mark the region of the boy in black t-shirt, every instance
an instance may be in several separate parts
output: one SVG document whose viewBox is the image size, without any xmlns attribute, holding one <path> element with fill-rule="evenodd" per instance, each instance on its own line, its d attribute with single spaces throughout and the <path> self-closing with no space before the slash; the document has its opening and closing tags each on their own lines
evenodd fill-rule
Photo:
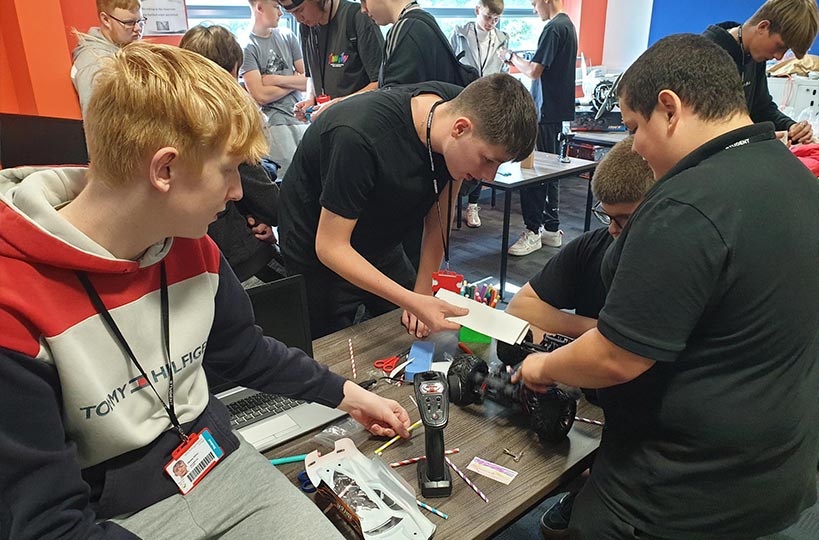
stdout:
<svg viewBox="0 0 819 540">
<path fill-rule="evenodd" d="M 575 386 L 596 388 L 606 416 L 606 426 L 590 477 L 574 503 L 570 527 L 573 538 L 645 538 L 711 540 L 755 538 L 784 529 L 816 501 L 815 469 L 819 443 L 819 362 L 819 273 L 819 183 L 774 135 L 772 123 L 752 124 L 735 65 L 722 48 L 702 36 L 686 34 L 667 37 L 654 44 L 622 76 L 618 93 L 624 124 L 635 134 L 634 149 L 646 159 L 658 180 L 603 259 L 601 273 L 608 293 L 596 327 L 553 353 L 529 355 L 513 378 L 541 391 L 556 381 Z"/>
<path fill-rule="evenodd" d="M 351 325 L 363 316 L 380 314 L 398 305 L 405 309 L 402 322 L 419 338 L 432 331 L 459 327 L 443 318 L 465 312 L 431 296 L 432 272 L 439 269 L 448 235 L 445 227 L 451 190 L 456 193 L 463 178 L 493 178 L 501 162 L 521 160 L 530 153 L 535 143 L 537 116 L 533 101 L 522 83 L 507 75 L 496 75 L 476 81 L 465 89 L 441 82 L 392 87 L 349 98 L 332 107 L 309 127 L 282 184 L 279 234 L 288 272 L 305 274 L 313 333 L 316 337 Z M 421 220 L 425 223 L 420 266 L 416 277 L 399 244 L 409 228 Z M 497 114 L 497 103 L 505 103 L 504 114 Z"/>
<path fill-rule="evenodd" d="M 307 121 L 306 112 L 310 109 L 311 119 L 315 120 L 328 106 L 337 100 L 356 93 L 368 91 L 377 88 L 378 72 L 382 59 L 384 40 L 379 28 L 362 13 L 358 4 L 347 0 L 281 0 L 278 4 L 299 22 L 299 33 L 308 80 L 304 100 L 296 104 L 294 113 L 299 120 Z"/>
<path fill-rule="evenodd" d="M 527 61 L 512 51 L 505 49 L 498 52 L 508 64 L 513 65 L 532 80 L 532 93 L 540 112 L 537 149 L 544 152 L 558 153 L 557 137 L 561 131 L 563 122 L 574 119 L 575 103 L 575 70 L 577 50 L 577 34 L 571 20 L 563 10 L 563 0 L 533 0 L 533 8 L 543 21 L 549 21 L 544 27 L 538 42 L 538 47 L 531 61 Z M 521 208 L 526 229 L 509 249 L 509 255 L 523 256 L 538 250 L 543 246 L 561 247 L 563 233 L 559 229 L 559 182 L 551 182 L 545 185 L 523 188 L 521 192 Z"/>
</svg>

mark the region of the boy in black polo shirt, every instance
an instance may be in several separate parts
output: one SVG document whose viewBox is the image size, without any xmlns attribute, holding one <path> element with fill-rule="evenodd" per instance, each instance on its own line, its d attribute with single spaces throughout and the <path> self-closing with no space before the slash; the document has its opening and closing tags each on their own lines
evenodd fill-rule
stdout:
<svg viewBox="0 0 819 540">
<path fill-rule="evenodd" d="M 500 163 L 511 160 L 519 161 L 531 152 L 536 136 L 536 108 L 522 83 L 507 75 L 494 75 L 475 82 L 465 89 L 442 82 L 393 87 L 349 98 L 328 109 L 308 130 L 283 181 L 279 233 L 288 272 L 305 274 L 313 334 L 319 336 L 352 324 L 363 315 L 378 315 L 398 305 L 406 309 L 402 322 L 419 338 L 432 330 L 459 327 L 443 318 L 465 312 L 431 296 L 431 273 L 439 269 L 444 250 L 450 189 L 457 193 L 461 180 L 469 178 L 493 178 Z M 399 245 L 407 230 L 423 219 L 425 225 L 420 266 L 416 276 Z M 505 103 L 504 115 L 497 115 L 496 103 Z"/>
<path fill-rule="evenodd" d="M 556 381 L 575 386 L 596 387 L 606 415 L 606 427 L 590 478 L 575 501 L 570 527 L 574 538 L 650 538 L 700 540 L 754 538 L 784 529 L 816 500 L 815 469 L 819 438 L 819 362 L 819 273 L 819 183 L 775 136 L 771 123 L 751 124 L 735 65 L 721 48 L 700 35 L 674 35 L 657 42 L 625 72 L 618 90 L 625 125 L 635 134 L 634 149 L 647 160 L 658 180 L 603 260 L 602 275 L 608 293 L 596 327 L 554 353 L 530 355 L 516 375 L 529 387 L 542 389 Z"/>
<path fill-rule="evenodd" d="M 499 53 L 507 63 L 516 67 L 525 75 L 533 80 L 532 94 L 540 110 L 537 150 L 545 152 L 558 153 L 557 136 L 561 131 L 563 122 L 574 119 L 575 103 L 575 69 L 577 50 L 577 34 L 571 20 L 563 10 L 563 0 L 533 0 L 533 8 L 543 21 L 547 21 L 538 42 L 538 47 L 531 61 L 526 60 L 508 49 L 503 49 Z M 521 208 L 526 229 L 509 249 L 509 255 L 523 256 L 538 250 L 543 246 L 561 247 L 563 233 L 559 229 L 559 182 L 551 182 L 545 185 L 523 188 L 521 192 Z"/>
</svg>

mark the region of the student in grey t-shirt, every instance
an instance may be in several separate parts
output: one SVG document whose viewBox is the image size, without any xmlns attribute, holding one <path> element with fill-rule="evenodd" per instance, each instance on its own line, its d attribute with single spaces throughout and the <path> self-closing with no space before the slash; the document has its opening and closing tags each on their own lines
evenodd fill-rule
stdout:
<svg viewBox="0 0 819 540">
<path fill-rule="evenodd" d="M 294 105 L 301 100 L 301 92 L 305 90 L 306 80 L 301 49 L 294 34 L 285 28 L 277 28 L 282 14 L 277 0 L 250 0 L 253 24 L 248 43 L 244 49 L 244 61 L 240 70 L 249 93 L 261 106 L 269 127 L 267 133 L 270 157 L 280 165 L 279 176 L 283 176 L 307 126 L 293 116 Z"/>
</svg>

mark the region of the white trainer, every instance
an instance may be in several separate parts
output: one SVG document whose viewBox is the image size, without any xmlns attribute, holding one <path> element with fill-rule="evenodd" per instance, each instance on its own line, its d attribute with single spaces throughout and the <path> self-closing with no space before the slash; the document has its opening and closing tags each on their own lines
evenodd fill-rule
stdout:
<svg viewBox="0 0 819 540">
<path fill-rule="evenodd" d="M 508 253 L 514 256 L 524 256 L 536 251 L 542 247 L 541 238 L 541 234 L 533 232 L 527 229 L 521 234 L 519 239 L 509 248 Z"/>
<path fill-rule="evenodd" d="M 469 203 L 466 209 L 466 225 L 471 228 L 477 228 L 481 226 L 481 222 L 479 214 L 480 207 L 476 204 Z"/>
<path fill-rule="evenodd" d="M 549 231 L 541 230 L 541 240 L 542 244 L 551 247 L 562 247 L 562 238 L 564 234 L 562 230 L 554 231 Z"/>
</svg>

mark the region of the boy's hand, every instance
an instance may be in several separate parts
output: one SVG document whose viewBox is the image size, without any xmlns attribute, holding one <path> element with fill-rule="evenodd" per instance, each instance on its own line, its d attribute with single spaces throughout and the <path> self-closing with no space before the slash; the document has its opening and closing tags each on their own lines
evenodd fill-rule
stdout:
<svg viewBox="0 0 819 540">
<path fill-rule="evenodd" d="M 406 439 L 410 436 L 408 429 L 410 425 L 409 415 L 405 409 L 394 400 L 383 398 L 359 386 L 348 379 L 343 385 L 344 397 L 338 408 L 348 413 L 374 435 L 388 437 L 392 437 L 397 434 Z"/>
<path fill-rule="evenodd" d="M 411 305 L 407 306 L 406 310 L 402 317 L 402 324 L 408 328 L 408 332 L 419 337 L 424 337 L 430 333 L 446 330 L 458 330 L 461 325 L 446 320 L 446 317 L 464 316 L 470 313 L 468 309 L 458 307 L 435 297 L 415 293 Z"/>
<path fill-rule="evenodd" d="M 247 219 L 248 226 L 259 241 L 275 244 L 278 242 L 272 227 L 266 224 L 255 221 L 257 220 L 252 216 L 248 214 Z"/>
<path fill-rule="evenodd" d="M 536 392 L 543 393 L 549 390 L 556 382 L 543 376 L 542 372 L 544 363 L 549 353 L 534 353 L 527 356 L 524 361 L 512 377 L 511 382 L 515 384 L 520 381 L 528 388 Z"/>
<path fill-rule="evenodd" d="M 294 109 L 294 116 L 299 120 L 306 123 L 308 120 L 305 114 L 307 109 L 316 105 L 315 98 L 305 100 L 301 101 L 295 104 Z"/>
<path fill-rule="evenodd" d="M 808 144 L 812 142 L 813 134 L 811 124 L 805 120 L 792 124 L 788 131 L 788 137 L 792 144 Z"/>
</svg>

